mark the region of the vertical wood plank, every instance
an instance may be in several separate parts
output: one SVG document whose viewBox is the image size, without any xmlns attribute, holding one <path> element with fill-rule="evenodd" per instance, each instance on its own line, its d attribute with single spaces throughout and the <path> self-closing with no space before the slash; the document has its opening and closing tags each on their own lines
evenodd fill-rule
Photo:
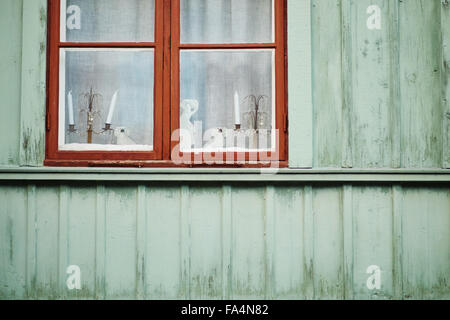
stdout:
<svg viewBox="0 0 450 320">
<path fill-rule="evenodd" d="M 441 21 L 442 43 L 443 54 L 442 61 L 442 91 L 443 100 L 442 98 L 443 108 L 443 168 L 450 168 L 450 3 L 446 0 L 441 0 Z"/>
<path fill-rule="evenodd" d="M 147 241 L 146 233 L 147 229 L 147 209 L 146 186 L 142 185 L 137 185 L 137 199 L 136 222 L 136 290 L 135 295 L 137 299 L 141 300 L 145 299 L 146 295 L 146 271 L 147 257 L 146 253 Z"/>
<path fill-rule="evenodd" d="M 393 219 L 393 229 L 392 227 L 393 235 L 393 241 L 392 245 L 393 249 L 393 285 L 394 299 L 401 300 L 403 297 L 403 257 L 402 259 L 403 251 L 403 193 L 401 185 L 392 185 L 392 198 L 393 206 L 392 204 L 393 212 L 392 211 Z"/>
<path fill-rule="evenodd" d="M 351 86 L 351 115 L 351 138 L 353 161 L 353 166 L 359 168 L 384 168 L 391 167 L 393 160 L 400 152 L 392 147 L 397 136 L 394 135 L 398 122 L 396 109 L 400 107 L 397 103 L 398 96 L 396 88 L 397 79 L 392 70 L 397 65 L 395 40 L 392 39 L 391 32 L 395 32 L 395 27 L 390 26 L 396 24 L 395 1 L 371 0 L 361 0 L 359 1 L 350 1 L 349 8 L 350 12 L 348 17 L 350 20 L 348 33 L 352 39 L 346 44 L 350 46 L 348 53 L 352 56 L 346 58 L 351 62 L 351 72 L 348 85 Z M 381 23 L 380 29 L 369 29 L 366 21 L 370 18 L 366 10 L 373 5 L 380 7 Z"/>
<path fill-rule="evenodd" d="M 45 138 L 46 82 L 46 48 L 47 40 L 46 36 L 47 22 L 47 0 L 23 0 L 23 21 L 22 46 L 22 58 L 21 99 L 20 146 L 20 165 L 25 166 L 41 166 L 44 159 Z"/>
<path fill-rule="evenodd" d="M 27 204 L 25 200 L 27 196 L 26 187 L 9 185 L 4 186 L 0 184 L 0 299 L 22 299 L 26 298 L 26 264 L 27 244 L 26 240 L 27 234 Z"/>
<path fill-rule="evenodd" d="M 303 262 L 304 266 L 303 289 L 302 287 L 303 294 L 305 298 L 311 300 L 315 298 L 314 271 L 314 244 L 315 232 L 314 219 L 313 196 L 313 190 L 311 185 L 305 185 L 304 188 L 304 197 L 303 204 L 304 202 L 303 213 L 303 249 L 304 255 Z"/>
<path fill-rule="evenodd" d="M 0 19 L 0 27 L 2 40 L 0 44 L 0 97 L 2 97 L 2 101 L 0 105 L 0 165 L 8 165 L 10 166 L 19 164 L 20 119 L 21 79 L 22 41 L 22 12 L 23 4 L 21 0 L 5 0 L 1 2 Z"/>
<path fill-rule="evenodd" d="M 66 283 L 66 271 L 69 264 L 68 252 L 69 240 L 68 238 L 69 234 L 68 230 L 69 226 L 69 218 L 68 218 L 70 190 L 67 185 L 59 185 L 59 199 L 58 222 L 58 261 L 59 265 L 58 268 L 58 276 L 59 298 L 63 299 L 67 299 L 68 289 Z"/>
<path fill-rule="evenodd" d="M 403 287 L 405 299 L 448 299 L 450 295 L 448 284 L 450 275 L 450 203 L 449 199 L 450 193 L 449 188 L 435 188 L 431 190 L 418 187 L 403 187 L 404 193 L 403 209 L 405 213 L 403 217 Z"/>
<path fill-rule="evenodd" d="M 409 168 L 440 168 L 442 164 L 442 125 L 441 74 L 442 54 L 440 6 L 439 1 L 419 0 L 399 1 L 400 33 L 400 76 L 401 81 L 400 88 L 402 104 L 402 151 L 403 155 L 402 166 Z"/>
<path fill-rule="evenodd" d="M 353 186 L 354 233 L 353 237 L 354 249 L 354 298 L 359 299 L 391 299 L 393 295 L 393 278 L 392 274 L 393 266 L 393 253 L 392 246 L 393 242 L 392 233 L 392 191 L 390 187 L 376 186 Z M 371 274 L 366 274 L 368 267 L 373 265 L 378 266 L 381 271 L 381 285 L 380 289 L 374 289 L 370 290 L 367 286 L 367 280 Z"/>
<path fill-rule="evenodd" d="M 190 221 L 191 221 L 189 213 L 190 213 L 188 206 L 189 206 L 189 185 L 181 185 L 180 214 L 180 237 L 181 241 L 180 245 L 181 255 L 180 274 L 181 280 L 180 293 L 180 297 L 184 299 L 190 300 L 191 294 L 190 273 L 191 275 L 191 236 Z"/>
<path fill-rule="evenodd" d="M 273 225 L 274 233 L 273 256 L 272 260 L 273 268 L 273 299 L 304 299 L 303 284 L 305 275 L 304 260 L 304 250 L 303 246 L 304 236 L 303 224 L 304 216 L 303 189 L 299 186 L 275 186 L 273 192 L 274 196 L 273 200 L 274 210 Z"/>
<path fill-rule="evenodd" d="M 64 244 L 66 247 L 61 253 L 60 261 L 61 261 L 60 271 L 62 275 L 61 279 L 68 298 L 73 299 L 81 299 L 94 298 L 96 295 L 95 289 L 96 283 L 96 226 L 97 186 L 85 183 L 76 185 L 64 186 L 61 189 L 60 202 L 61 217 L 65 216 L 66 222 L 60 221 L 60 230 L 65 230 L 65 235 L 60 234 L 60 249 Z M 81 289 L 77 290 L 68 290 L 65 281 L 67 278 L 66 270 L 69 265 L 75 265 L 79 267 L 81 272 Z M 65 250 L 65 256 L 61 255 Z M 66 213 L 63 210 L 65 207 Z"/>
<path fill-rule="evenodd" d="M 105 279 L 107 299 L 128 299 L 135 298 L 136 270 L 136 209 L 137 205 L 136 200 L 137 189 L 132 186 L 121 186 L 109 185 L 106 191 L 106 227 L 105 232 L 106 244 L 105 267 Z"/>
<path fill-rule="evenodd" d="M 35 292 L 40 299 L 56 299 L 60 291 L 58 285 L 59 281 L 58 276 L 59 263 L 58 258 L 58 224 L 59 202 L 59 187 L 51 185 L 40 185 L 36 190 L 36 281 Z"/>
<path fill-rule="evenodd" d="M 265 286 L 265 299 L 269 300 L 274 298 L 275 292 L 275 262 L 274 257 L 275 240 L 275 223 L 276 225 L 275 217 L 275 191 L 273 185 L 267 185 L 265 192 L 264 224 L 265 234 L 264 232 L 265 250 Z"/>
<path fill-rule="evenodd" d="M 320 0 L 312 0 L 312 50 L 315 56 L 312 60 L 313 78 L 314 132 L 314 167 L 341 167 L 342 161 L 342 115 L 343 109 L 342 66 L 341 15 L 341 0 L 324 1 Z"/>
<path fill-rule="evenodd" d="M 264 228 L 264 188 L 260 186 L 234 186 L 232 194 L 233 230 L 232 284 L 232 299 L 263 299 L 265 295 L 266 282 L 265 273 L 265 265 L 266 261 L 265 257 Z"/>
<path fill-rule="evenodd" d="M 233 237 L 232 218 L 231 185 L 223 185 L 222 190 L 222 258 L 222 299 L 229 300 L 231 296 L 232 272 L 232 241 Z"/>
<path fill-rule="evenodd" d="M 391 155 L 391 168 L 402 168 L 402 150 L 401 141 L 402 121 L 401 117 L 402 111 L 402 107 L 400 91 L 400 54 L 399 11 L 399 1 L 388 1 L 388 13 L 389 43 L 390 53 L 389 51 L 390 67 L 390 114 L 390 119 L 388 127 L 390 132 L 391 148 L 390 157 Z"/>
<path fill-rule="evenodd" d="M 232 242 L 233 240 L 233 219 L 231 205 L 231 185 L 223 185 L 222 188 L 222 299 L 229 300 L 231 296 L 231 258 L 233 254 L 231 250 L 233 246 Z"/>
<path fill-rule="evenodd" d="M 37 227 L 36 196 L 36 185 L 30 183 L 27 187 L 27 225 L 26 240 L 27 246 L 26 273 L 26 277 L 27 297 L 30 299 L 37 298 L 36 288 L 37 270 Z"/>
<path fill-rule="evenodd" d="M 146 267 L 145 271 L 146 291 L 146 299 L 179 299 L 185 297 L 182 291 L 181 272 L 181 231 L 181 212 L 180 214 L 181 191 L 178 185 L 158 185 L 148 185 L 147 198 L 148 222 L 146 231 L 147 237 Z"/>
<path fill-rule="evenodd" d="M 190 280 L 189 280 L 191 292 L 190 298 L 195 300 L 210 299 L 220 299 L 222 295 L 222 236 L 221 232 L 222 228 L 222 221 L 221 188 L 215 185 L 208 185 L 208 187 L 198 186 L 190 187 L 188 204 L 186 209 L 189 210 L 190 226 L 190 243 L 191 247 L 190 254 Z"/>
<path fill-rule="evenodd" d="M 95 295 L 96 299 L 105 299 L 106 295 L 106 280 L 105 276 L 106 258 L 106 192 L 104 184 L 98 184 L 96 188 L 95 227 Z"/>
<path fill-rule="evenodd" d="M 343 276 L 344 272 L 343 267 L 343 240 L 342 233 L 343 229 L 342 222 L 342 212 L 341 207 L 342 191 L 338 189 L 330 187 L 316 187 L 313 192 L 314 226 L 314 277 L 315 299 L 343 299 L 344 295 Z"/>
<path fill-rule="evenodd" d="M 342 200 L 343 222 L 343 249 L 344 271 L 344 299 L 353 299 L 354 295 L 354 285 L 355 287 L 354 278 L 354 235 L 353 228 L 354 230 L 353 207 L 353 185 L 344 185 L 343 188 Z"/>
<path fill-rule="evenodd" d="M 313 110 L 312 103 L 311 40 L 311 9 L 310 0 L 288 0 L 288 49 L 289 65 L 288 72 L 289 106 L 289 166 L 293 168 L 308 168 L 312 167 L 313 161 Z"/>
<path fill-rule="evenodd" d="M 349 0 L 341 0 L 341 21 L 342 25 L 341 30 L 342 52 L 342 69 L 344 73 L 342 77 L 343 82 L 342 129 L 342 139 L 341 143 L 342 153 L 342 167 L 347 168 L 353 168 L 353 155 L 352 144 L 353 134 L 352 130 L 353 110 L 353 95 L 352 78 L 353 74 L 351 56 L 352 58 L 353 38 L 351 32 L 351 10 L 353 1 Z"/>
</svg>

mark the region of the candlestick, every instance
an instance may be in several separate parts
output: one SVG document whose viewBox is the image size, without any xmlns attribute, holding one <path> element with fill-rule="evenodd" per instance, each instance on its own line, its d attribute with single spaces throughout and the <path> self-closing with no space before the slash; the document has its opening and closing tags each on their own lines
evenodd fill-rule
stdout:
<svg viewBox="0 0 450 320">
<path fill-rule="evenodd" d="M 112 119 L 115 107 L 116 104 L 118 91 L 116 91 L 113 96 L 111 102 L 108 115 L 107 117 L 106 124 L 110 124 L 112 123 Z"/>
<path fill-rule="evenodd" d="M 72 91 L 69 91 L 68 96 L 68 102 L 69 120 L 69 126 L 74 126 L 74 119 L 73 106 L 73 102 Z"/>
<path fill-rule="evenodd" d="M 240 119 L 240 110 L 239 97 L 237 92 L 235 90 L 234 97 L 234 102 L 235 120 L 235 124 L 236 126 L 241 124 Z"/>
</svg>

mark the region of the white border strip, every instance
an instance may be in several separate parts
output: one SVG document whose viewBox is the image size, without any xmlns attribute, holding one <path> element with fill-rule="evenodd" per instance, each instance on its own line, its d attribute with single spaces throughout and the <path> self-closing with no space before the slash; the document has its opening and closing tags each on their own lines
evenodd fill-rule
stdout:
<svg viewBox="0 0 450 320">
<path fill-rule="evenodd" d="M 313 165 L 313 115 L 312 92 L 312 56 L 311 51 L 312 47 L 311 38 L 311 5 L 310 0 L 288 0 L 288 65 L 289 119 L 289 166 L 292 168 L 311 168 Z"/>
</svg>

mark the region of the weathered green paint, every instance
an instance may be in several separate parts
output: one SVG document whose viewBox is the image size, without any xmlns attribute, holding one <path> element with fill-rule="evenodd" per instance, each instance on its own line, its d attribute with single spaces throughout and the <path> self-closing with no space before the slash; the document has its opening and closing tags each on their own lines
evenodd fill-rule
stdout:
<svg viewBox="0 0 450 320">
<path fill-rule="evenodd" d="M 0 19 L 0 96 L 0 164 L 11 166 L 19 164 L 19 135 L 21 84 L 22 43 L 22 0 L 6 0 L 1 2 Z"/>
<path fill-rule="evenodd" d="M 442 118 L 443 120 L 441 97 L 441 67 L 442 63 L 441 56 L 442 49 L 441 34 L 441 1 L 413 0 L 411 1 L 400 1 L 399 6 L 399 14 L 400 34 L 399 38 L 400 58 L 400 91 L 402 107 L 402 129 L 401 133 L 402 139 L 402 167 L 442 167 Z"/>
<path fill-rule="evenodd" d="M 443 95 L 442 104 L 443 102 L 443 141 L 444 145 L 443 152 L 443 168 L 450 168 L 450 5 L 448 2 L 442 1 L 441 19 L 442 41 L 443 50 L 442 61 L 442 71 L 441 75 Z"/>
<path fill-rule="evenodd" d="M 45 142 L 45 132 L 46 72 L 47 18 L 47 0 L 23 0 L 22 57 L 22 70 L 21 103 L 20 107 L 21 113 L 21 118 L 20 125 L 16 124 L 20 129 L 20 139 L 19 143 L 20 151 L 19 164 L 22 166 L 42 166 L 44 158 Z"/>
<path fill-rule="evenodd" d="M 333 299 L 348 298 L 369 299 L 450 298 L 450 191 L 448 187 L 429 186 L 369 185 L 343 185 L 329 186 L 292 184 L 139 184 L 93 183 L 60 185 L 39 183 L 35 185 L 4 184 L 0 185 L 0 237 L 0 297 L 5 298 L 88 298 L 197 299 L 220 298 Z M 80 265 L 82 272 L 82 291 L 70 291 L 65 287 L 66 269 L 69 264 Z M 382 286 L 380 290 L 368 291 L 366 268 L 377 264 L 382 270 Z"/>
<path fill-rule="evenodd" d="M 449 6 L 446 1 L 430 0 L 390 1 L 386 0 L 362 1 L 346 0 L 288 0 L 289 106 L 289 155 L 291 168 L 309 167 L 382 168 L 448 168 L 450 150 L 448 92 L 449 77 L 448 66 L 448 40 Z M 1 125 L 0 165 L 41 166 L 44 155 L 46 42 L 46 0 L 30 0 L 16 1 L 2 1 L 2 22 L 9 27 L 2 28 L 2 37 L 8 45 L 1 50 L 1 65 L 4 66 L 0 75 L 2 98 L 0 113 Z M 380 5 L 382 17 L 382 30 L 367 30 L 367 5 Z"/>
<path fill-rule="evenodd" d="M 312 50 L 314 54 L 312 61 L 313 73 L 313 79 L 314 131 L 314 167 L 341 167 L 342 151 L 341 141 L 343 136 L 342 133 L 343 88 L 342 79 L 343 75 L 342 70 L 341 15 L 341 9 L 340 0 L 332 1 L 313 0 L 312 3 Z M 330 25 L 336 26 L 330 29 Z"/>
</svg>

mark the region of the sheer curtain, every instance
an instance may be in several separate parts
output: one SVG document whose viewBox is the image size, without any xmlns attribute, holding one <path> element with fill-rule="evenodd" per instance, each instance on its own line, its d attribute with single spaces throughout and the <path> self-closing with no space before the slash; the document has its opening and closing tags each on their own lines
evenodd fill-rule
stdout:
<svg viewBox="0 0 450 320">
<path fill-rule="evenodd" d="M 78 131 L 76 133 L 66 130 L 65 142 L 71 144 L 86 144 L 87 114 L 80 110 L 87 107 L 83 97 L 92 89 L 98 96 L 95 107 L 99 110 L 94 119 L 94 130 L 99 133 L 104 127 L 113 96 L 117 91 L 117 98 L 112 119 L 113 128 L 125 130 L 118 132 L 110 132 L 93 135 L 93 144 L 101 145 L 108 144 L 120 144 L 116 134 L 120 134 L 120 140 L 130 144 L 153 146 L 154 49 L 134 49 L 86 48 L 84 49 L 68 49 L 62 55 L 61 77 L 64 77 L 65 88 L 61 87 L 61 94 L 66 101 L 65 111 L 65 128 L 69 127 L 68 104 L 68 96 L 70 91 L 73 101 L 74 120 Z M 69 23 L 65 29 L 65 40 L 71 42 L 152 42 L 154 38 L 154 19 L 155 11 L 154 0 L 63 0 L 61 9 L 69 21 L 74 13 L 74 8 L 79 10 L 79 23 L 75 27 Z"/>
<path fill-rule="evenodd" d="M 240 105 L 240 118 L 243 128 L 249 127 L 242 115 L 247 111 L 246 97 L 252 95 L 259 96 L 263 95 L 267 97 L 268 104 L 269 122 L 272 123 L 273 69 L 273 51 L 269 49 L 265 50 L 248 50 L 229 49 L 225 50 L 186 50 L 181 52 L 180 63 L 181 78 L 180 87 L 180 100 L 189 99 L 199 100 L 199 111 L 191 118 L 191 122 L 201 121 L 203 126 L 203 132 L 212 128 L 233 128 L 235 123 L 234 100 L 234 93 L 238 93 Z M 272 0 L 181 0 L 181 43 L 205 43 L 209 44 L 228 43 L 268 43 L 273 42 L 273 5 Z"/>
<path fill-rule="evenodd" d="M 67 8 L 73 5 L 80 7 L 81 19 L 81 29 L 68 29 L 66 37 L 67 41 L 78 42 L 150 42 L 154 41 L 154 15 L 155 11 L 154 0 L 66 0 Z"/>
</svg>

